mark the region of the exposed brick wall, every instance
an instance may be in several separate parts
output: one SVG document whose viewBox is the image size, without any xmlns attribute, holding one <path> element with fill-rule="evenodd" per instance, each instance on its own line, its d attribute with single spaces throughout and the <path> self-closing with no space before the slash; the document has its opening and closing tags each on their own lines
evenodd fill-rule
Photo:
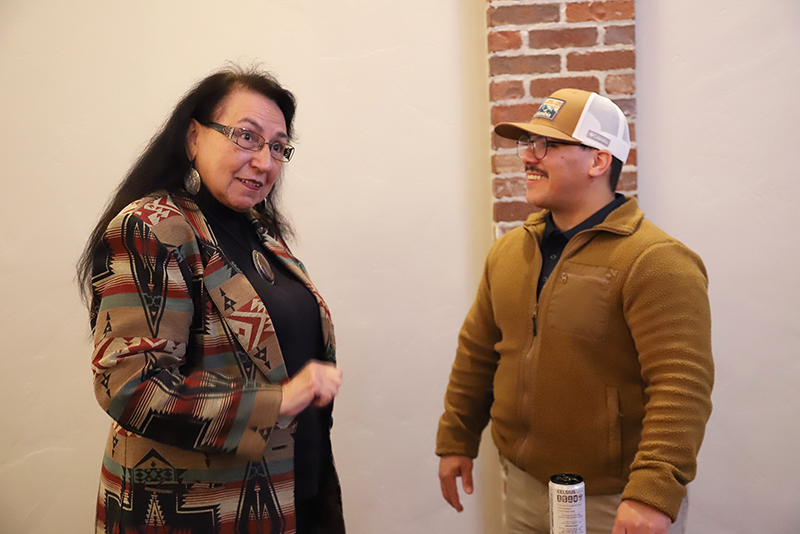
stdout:
<svg viewBox="0 0 800 534">
<path fill-rule="evenodd" d="M 564 0 L 490 0 L 487 13 L 492 127 L 502 121 L 528 122 L 544 98 L 560 88 L 571 87 L 594 91 L 615 101 L 628 117 L 632 143 L 631 153 L 623 169 L 618 190 L 630 194 L 636 194 L 637 184 L 635 129 L 636 107 L 635 76 L 635 21 L 634 0 L 613 0 L 592 2 Z M 513 142 L 493 135 L 492 167 L 493 171 L 494 217 L 497 236 L 520 224 L 536 208 L 525 201 L 525 176 Z"/>
</svg>

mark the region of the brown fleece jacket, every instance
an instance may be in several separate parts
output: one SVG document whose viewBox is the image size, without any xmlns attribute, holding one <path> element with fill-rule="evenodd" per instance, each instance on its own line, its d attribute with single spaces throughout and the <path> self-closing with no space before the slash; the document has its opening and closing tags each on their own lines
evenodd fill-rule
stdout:
<svg viewBox="0 0 800 534">
<path fill-rule="evenodd" d="M 600 224 L 573 237 L 536 301 L 536 288 L 542 261 L 539 244 L 545 225 L 543 212 L 531 215 L 523 227 L 512 230 L 496 242 L 489 253 L 476 298 L 462 328 L 437 436 L 437 454 L 476 456 L 481 433 L 489 419 L 484 406 L 486 388 L 493 383 L 495 400 L 491 408 L 492 434 L 500 454 L 545 484 L 553 473 L 571 472 L 584 476 L 588 494 L 616 494 L 651 505 L 675 520 L 688 483 L 696 474 L 696 458 L 710 413 L 713 372 L 706 270 L 699 256 L 646 220 L 635 198 L 630 198 Z"/>
</svg>

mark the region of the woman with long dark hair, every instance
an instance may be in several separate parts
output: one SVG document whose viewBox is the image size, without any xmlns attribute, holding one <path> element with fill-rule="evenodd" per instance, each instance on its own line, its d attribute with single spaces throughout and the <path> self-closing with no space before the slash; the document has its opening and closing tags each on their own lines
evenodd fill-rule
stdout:
<svg viewBox="0 0 800 534">
<path fill-rule="evenodd" d="M 290 145 L 296 99 L 271 76 L 255 69 L 228 68 L 206 77 L 186 94 L 116 191 L 92 233 L 78 266 L 78 278 L 89 309 L 94 341 L 93 368 L 96 399 L 113 420 L 104 456 L 97 507 L 97 533 L 156 532 L 227 533 L 291 533 L 344 532 L 339 483 L 333 464 L 330 437 L 332 402 L 341 383 L 341 372 L 335 366 L 335 344 L 329 310 L 311 282 L 303 265 L 291 254 L 284 239 L 291 231 L 276 202 L 276 186 L 295 149 Z"/>
</svg>

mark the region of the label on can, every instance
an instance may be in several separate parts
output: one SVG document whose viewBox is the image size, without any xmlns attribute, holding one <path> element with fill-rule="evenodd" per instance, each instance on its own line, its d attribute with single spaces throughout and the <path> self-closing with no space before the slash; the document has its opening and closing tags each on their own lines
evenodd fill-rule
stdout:
<svg viewBox="0 0 800 534">
<path fill-rule="evenodd" d="M 585 485 L 580 475 L 562 473 L 554 475 L 550 478 L 549 487 L 550 517 L 550 534 L 586 534 L 585 507 Z"/>
</svg>

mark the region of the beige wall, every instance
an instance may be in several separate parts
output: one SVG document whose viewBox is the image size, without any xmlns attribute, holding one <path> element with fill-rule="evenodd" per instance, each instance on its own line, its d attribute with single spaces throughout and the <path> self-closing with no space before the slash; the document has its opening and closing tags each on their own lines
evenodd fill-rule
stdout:
<svg viewBox="0 0 800 534">
<path fill-rule="evenodd" d="M 84 533 L 90 531 L 103 443 L 109 422 L 92 397 L 86 319 L 73 282 L 73 264 L 94 221 L 112 189 L 188 85 L 226 60 L 261 59 L 299 98 L 297 155 L 287 171 L 285 202 L 301 236 L 295 250 L 304 259 L 334 313 L 346 382 L 337 405 L 334 445 L 342 477 L 348 525 L 354 534 L 495 532 L 496 486 L 479 484 L 484 494 L 468 498 L 466 512 L 457 515 L 440 499 L 432 444 L 458 328 L 473 296 L 476 278 L 492 235 L 484 1 L 240 1 L 234 11 L 219 2 L 137 2 L 135 9 L 104 1 L 5 0 L 0 6 L 0 67 L 3 125 L 0 134 L 4 207 L 0 211 L 0 270 L 3 371 L 0 375 L 0 531 L 19 533 Z M 800 410 L 798 238 L 794 234 L 799 193 L 795 126 L 800 120 L 797 98 L 800 6 L 792 0 L 675 2 L 637 2 L 637 77 L 640 198 L 651 219 L 702 253 L 710 272 L 718 376 L 715 407 L 692 493 L 690 532 L 705 534 L 797 532 L 800 464 L 796 459 Z M 493 485 L 491 446 L 479 470 Z"/>
<path fill-rule="evenodd" d="M 800 3 L 792 0 L 731 0 L 650 2 L 637 1 L 637 60 L 639 191 L 642 207 L 652 220 L 702 254 L 709 272 L 714 351 L 718 377 L 713 395 L 714 408 L 699 459 L 698 477 L 690 489 L 689 532 L 700 534 L 784 534 L 800 532 L 800 463 L 797 452 L 800 439 L 800 303 L 800 239 L 797 235 L 800 189 L 796 128 L 800 121 L 800 101 L 797 96 L 800 83 Z"/>
<path fill-rule="evenodd" d="M 409 0 L 404 2 L 344 1 L 134 2 L 5 0 L 0 6 L 0 89 L 4 126 L 0 131 L 4 207 L 0 215 L 3 367 L 0 377 L 0 531 L 16 533 L 89 533 L 108 419 L 93 400 L 86 315 L 78 300 L 72 267 L 102 206 L 137 154 L 190 84 L 228 60 L 259 60 L 299 97 L 297 154 L 286 172 L 285 205 L 300 235 L 294 249 L 305 262 L 334 314 L 345 381 L 335 412 L 334 449 L 341 472 L 348 525 L 353 533 L 480 532 L 481 506 L 473 497 L 469 511 L 456 517 L 439 496 L 434 437 L 459 326 L 472 298 L 483 257 L 491 241 L 484 24 L 483 2 Z"/>
</svg>

